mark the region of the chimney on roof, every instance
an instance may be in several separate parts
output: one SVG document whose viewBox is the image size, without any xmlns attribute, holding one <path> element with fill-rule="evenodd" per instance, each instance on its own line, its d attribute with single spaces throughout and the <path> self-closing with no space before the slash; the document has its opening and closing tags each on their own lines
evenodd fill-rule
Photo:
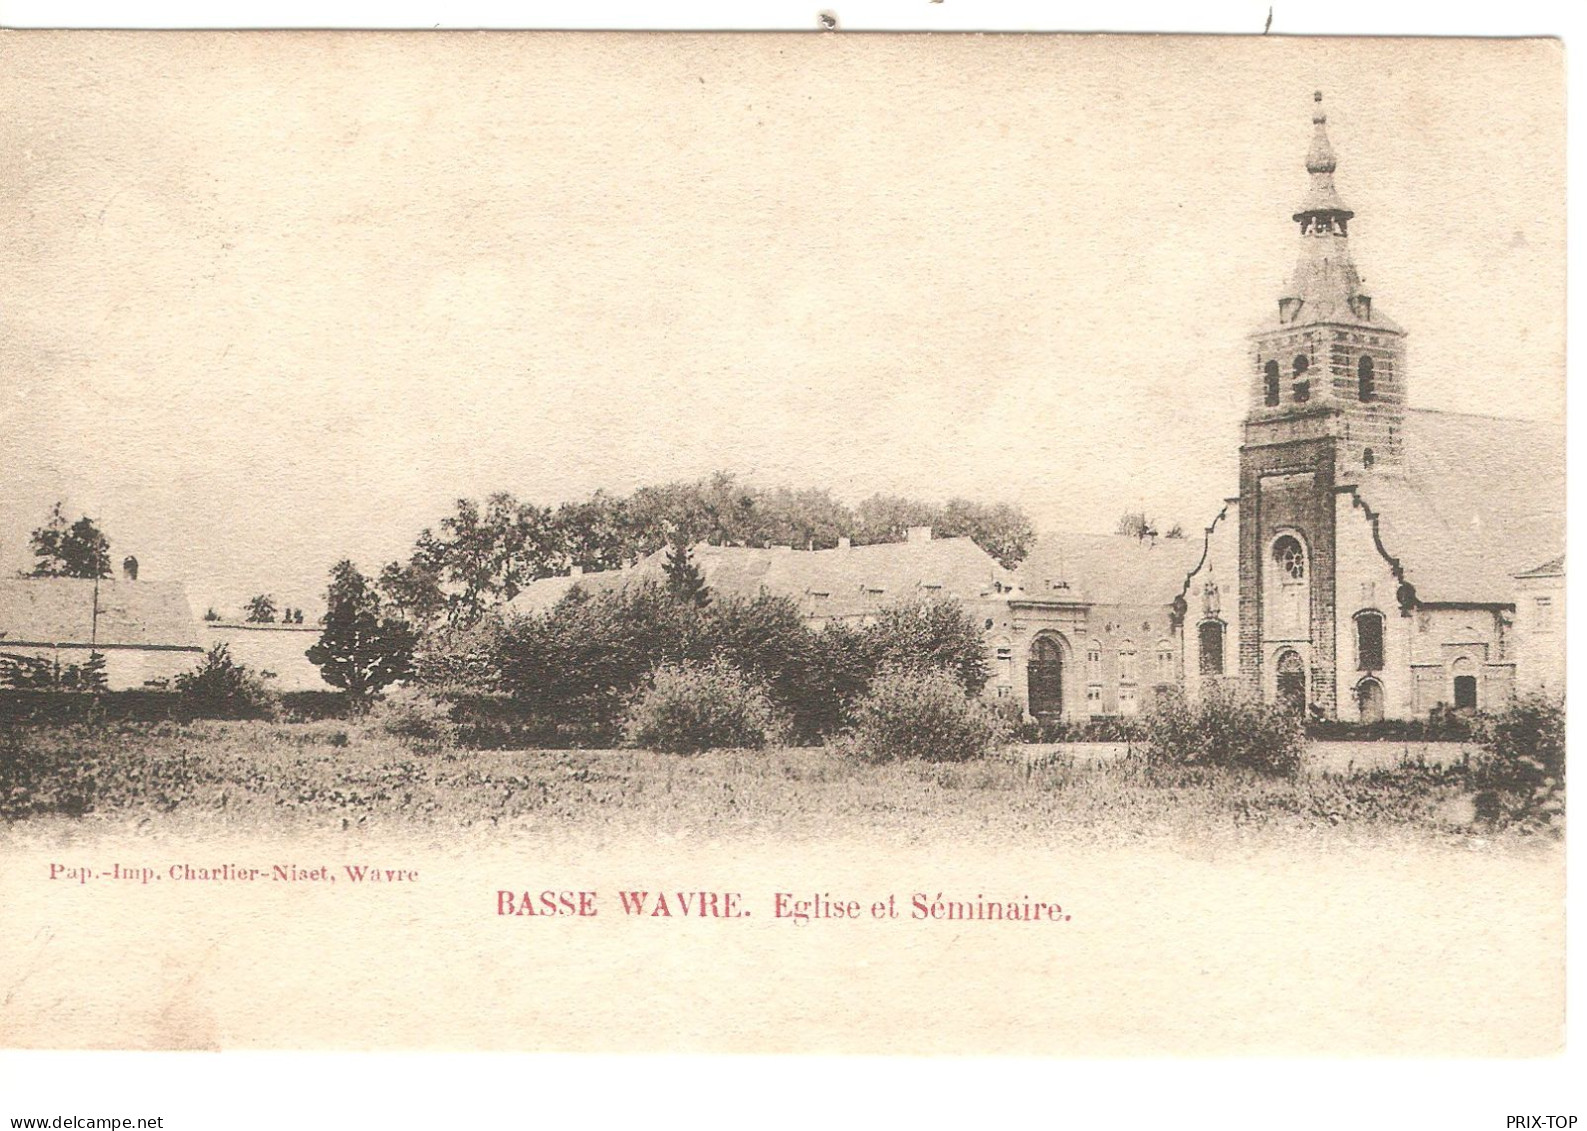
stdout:
<svg viewBox="0 0 1587 1131">
<path fill-rule="evenodd" d="M 907 543 L 928 542 L 932 540 L 932 526 L 912 526 L 907 529 Z"/>
<path fill-rule="evenodd" d="M 132 582 L 137 581 L 139 572 L 139 565 L 138 560 L 134 557 L 129 555 L 124 560 L 122 564 L 122 570 L 125 581 Z"/>
<path fill-rule="evenodd" d="M 836 548 L 840 551 L 847 551 L 851 549 L 852 545 L 851 538 L 847 536 L 839 536 Z"/>
</svg>

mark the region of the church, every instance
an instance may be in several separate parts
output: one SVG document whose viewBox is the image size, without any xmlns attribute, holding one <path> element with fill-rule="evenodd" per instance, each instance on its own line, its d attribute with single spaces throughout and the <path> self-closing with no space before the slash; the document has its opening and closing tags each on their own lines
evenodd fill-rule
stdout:
<svg viewBox="0 0 1587 1131">
<path fill-rule="evenodd" d="M 1268 318 L 1250 335 L 1249 370 L 1229 385 L 1246 403 L 1238 487 L 1199 535 L 1182 539 L 1045 532 L 1018 569 L 1007 571 L 968 538 L 934 538 L 930 528 L 913 528 L 905 542 L 815 550 L 697 545 L 692 551 L 711 591 L 750 597 L 765 592 L 793 600 L 810 626 L 869 622 L 888 604 L 942 598 L 956 599 L 985 631 L 992 697 L 1017 701 L 1032 717 L 1076 720 L 1141 714 L 1177 688 L 1196 701 L 1218 686 L 1317 718 L 1367 722 L 1426 717 L 1437 709 L 1484 711 L 1501 707 L 1518 691 L 1564 692 L 1564 452 L 1562 431 L 1550 424 L 1411 408 L 1404 331 L 1364 289 L 1348 242 L 1352 213 L 1333 185 L 1336 163 L 1318 93 L 1305 196 L 1293 214 L 1299 237 L 1297 266 Z M 662 576 L 662 551 L 622 571 L 536 580 L 507 607 L 514 614 L 545 612 L 575 585 L 595 593 Z"/>
<path fill-rule="evenodd" d="M 1295 272 L 1267 318 L 1251 335 L 1238 489 L 1205 530 L 1202 554 L 1173 603 L 1186 659 L 1183 683 L 1193 699 L 1220 682 L 1316 717 L 1360 721 L 1427 716 L 1433 709 L 1486 710 L 1500 707 L 1518 691 L 1564 691 L 1564 452 L 1562 431 L 1548 423 L 1410 408 L 1404 331 L 1364 289 L 1349 246 L 1352 212 L 1334 187 L 1335 161 L 1318 92 L 1312 143 L 1305 162 L 1310 184 L 1293 217 L 1300 238 Z"/>
</svg>

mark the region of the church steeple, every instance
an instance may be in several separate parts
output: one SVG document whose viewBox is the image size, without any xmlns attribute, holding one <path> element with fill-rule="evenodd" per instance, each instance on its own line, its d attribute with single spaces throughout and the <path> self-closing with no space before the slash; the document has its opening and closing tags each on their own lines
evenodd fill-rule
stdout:
<svg viewBox="0 0 1587 1131">
<path fill-rule="evenodd" d="M 1306 167 L 1311 179 L 1310 190 L 1293 219 L 1300 223 L 1303 236 L 1312 231 L 1328 232 L 1336 228 L 1340 236 L 1347 235 L 1347 223 L 1355 215 L 1337 195 L 1333 181 L 1337 161 L 1326 131 L 1326 114 L 1321 107 L 1322 95 L 1321 90 L 1314 92 L 1315 109 L 1313 115 L 1314 131 L 1312 143 L 1306 159 Z"/>
<path fill-rule="evenodd" d="M 1310 184 L 1292 219 L 1298 224 L 1300 241 L 1295 267 L 1276 304 L 1276 316 L 1252 334 L 1251 412 L 1247 422 L 1247 442 L 1303 434 L 1332 436 L 1338 444 L 1340 479 L 1398 464 L 1404 399 L 1404 332 L 1382 314 L 1366 291 L 1350 250 L 1349 227 L 1355 214 L 1341 198 L 1333 181 L 1339 162 L 1328 134 L 1321 91 L 1313 94 L 1312 139 L 1304 161 Z"/>
</svg>

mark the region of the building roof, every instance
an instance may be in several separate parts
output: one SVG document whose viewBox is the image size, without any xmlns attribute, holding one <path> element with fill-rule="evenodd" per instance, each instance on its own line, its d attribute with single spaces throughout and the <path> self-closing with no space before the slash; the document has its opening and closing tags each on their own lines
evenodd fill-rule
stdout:
<svg viewBox="0 0 1587 1131">
<path fill-rule="evenodd" d="M 862 616 L 889 605 L 938 596 L 970 600 L 1009 587 L 1011 575 L 969 538 L 918 538 L 911 541 L 811 551 L 787 548 L 720 547 L 702 543 L 692 548 L 692 558 L 711 593 L 751 598 L 763 593 L 788 597 L 809 617 L 838 618 Z M 576 585 L 595 595 L 647 579 L 663 582 L 666 549 L 645 557 L 629 569 L 541 579 L 528 586 L 507 605 L 509 611 L 520 615 L 548 611 Z"/>
<path fill-rule="evenodd" d="M 1130 535 L 1099 535 L 1064 533 L 1042 534 L 1032 551 L 1016 572 L 1016 599 L 1072 601 L 1100 605 L 1168 605 L 1182 592 L 1186 578 L 1201 559 L 1202 545 L 1200 538 L 1143 539 Z"/>
<path fill-rule="evenodd" d="M 1514 576 L 1562 556 L 1565 530 L 1564 431 L 1552 423 L 1410 409 L 1405 416 L 1403 473 L 1368 477 L 1357 489 L 1358 496 L 1378 518 L 1378 539 L 1385 554 L 1398 561 L 1402 573 L 1422 602 L 1501 604 L 1512 602 Z"/>
<path fill-rule="evenodd" d="M 168 582 L 100 580 L 97 584 L 97 625 L 95 614 L 95 582 L 87 579 L 63 578 L 0 579 L 0 651 L 9 646 L 99 646 L 107 648 L 142 648 L 204 650 L 200 630 L 180 584 Z"/>
</svg>

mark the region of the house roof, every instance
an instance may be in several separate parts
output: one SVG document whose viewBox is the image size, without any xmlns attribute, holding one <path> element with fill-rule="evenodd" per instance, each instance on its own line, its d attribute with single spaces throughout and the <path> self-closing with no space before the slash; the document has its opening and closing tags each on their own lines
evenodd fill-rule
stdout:
<svg viewBox="0 0 1587 1131">
<path fill-rule="evenodd" d="M 970 600 L 1009 585 L 1011 575 L 969 538 L 941 538 L 811 551 L 786 548 L 721 547 L 702 543 L 692 548 L 692 557 L 711 593 L 750 598 L 765 593 L 794 599 L 805 616 L 836 618 L 859 616 L 901 602 L 938 596 Z M 645 557 L 629 569 L 541 579 L 528 586 L 508 604 L 509 611 L 521 615 L 549 610 L 576 584 L 592 595 L 613 590 L 646 579 L 664 581 L 665 549 Z"/>
<path fill-rule="evenodd" d="M 1054 533 L 1043 534 L 1016 574 L 1016 598 L 1072 601 L 1106 605 L 1168 605 L 1182 592 L 1186 578 L 1201 558 L 1201 539 L 1179 538 L 1140 539 L 1132 535 L 1106 535 Z"/>
<path fill-rule="evenodd" d="M 1411 409 L 1405 415 L 1403 473 L 1369 477 L 1357 489 L 1358 496 L 1378 518 L 1378 538 L 1385 553 L 1396 561 L 1422 602 L 1501 604 L 1513 601 L 1513 578 L 1563 554 L 1565 521 L 1564 432 L 1551 423 Z"/>
<path fill-rule="evenodd" d="M 87 579 L 63 578 L 0 579 L 0 649 L 10 646 L 96 645 L 109 648 L 203 649 L 200 630 L 181 585 L 170 582 L 100 580 L 97 584 L 97 625 L 95 614 L 95 582 Z"/>
</svg>

